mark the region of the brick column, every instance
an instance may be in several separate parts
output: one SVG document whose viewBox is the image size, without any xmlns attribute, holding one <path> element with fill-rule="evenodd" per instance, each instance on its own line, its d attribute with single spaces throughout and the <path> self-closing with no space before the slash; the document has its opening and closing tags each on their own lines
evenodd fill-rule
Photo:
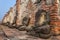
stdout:
<svg viewBox="0 0 60 40">
<path fill-rule="evenodd" d="M 55 34 L 60 34 L 60 30 L 59 32 L 60 28 L 60 18 L 58 10 L 58 0 L 55 0 L 54 3 L 50 8 L 50 26 L 53 27 L 52 30 L 54 33 Z"/>
<path fill-rule="evenodd" d="M 16 3 L 16 16 L 17 16 L 16 20 L 16 24 L 17 26 L 22 25 L 21 19 L 20 8 L 20 4 L 21 0 L 17 0 Z"/>
<path fill-rule="evenodd" d="M 16 24 L 18 26 L 23 25 L 22 22 L 24 17 L 25 17 L 29 14 L 27 9 L 27 5 L 29 1 L 30 0 L 17 0 L 16 5 L 16 13 L 17 17 Z"/>
<path fill-rule="evenodd" d="M 33 25 L 34 27 L 35 21 L 35 16 L 36 12 L 35 14 L 34 10 L 36 6 L 34 6 L 34 3 L 33 5 L 32 0 L 30 0 L 28 4 L 28 9 L 31 11 L 29 16 L 30 18 L 30 19 L 29 23 L 28 28 L 32 28 Z"/>
</svg>

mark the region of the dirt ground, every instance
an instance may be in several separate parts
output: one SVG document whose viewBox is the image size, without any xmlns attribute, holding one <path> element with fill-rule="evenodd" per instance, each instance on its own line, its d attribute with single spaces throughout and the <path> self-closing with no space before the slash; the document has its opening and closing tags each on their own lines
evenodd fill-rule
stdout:
<svg viewBox="0 0 60 40">
<path fill-rule="evenodd" d="M 0 40 L 60 40 L 60 36 L 51 36 L 50 38 L 46 39 L 44 39 L 36 37 L 29 35 L 28 36 L 26 31 L 20 31 L 16 29 L 9 28 L 6 26 L 0 25 Z"/>
</svg>

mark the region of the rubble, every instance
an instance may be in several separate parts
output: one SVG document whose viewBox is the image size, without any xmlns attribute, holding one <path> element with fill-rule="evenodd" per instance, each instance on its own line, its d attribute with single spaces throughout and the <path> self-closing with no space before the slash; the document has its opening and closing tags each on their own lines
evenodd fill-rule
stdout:
<svg viewBox="0 0 60 40">
<path fill-rule="evenodd" d="M 16 29 L 12 29 L 8 27 L 1 25 L 0 26 L 1 28 L 2 26 L 2 31 L 1 30 L 0 34 L 0 40 L 60 40 L 60 36 L 53 36 L 46 39 L 41 38 L 37 37 L 27 34 L 27 32 L 25 31 L 20 31 Z M 3 32 L 3 34 L 1 34 L 1 32 Z M 11 35 L 11 33 L 13 34 L 15 35 Z M 6 33 L 7 31 L 8 33 L 8 34 Z M 9 34 L 10 36 L 7 35 Z"/>
</svg>

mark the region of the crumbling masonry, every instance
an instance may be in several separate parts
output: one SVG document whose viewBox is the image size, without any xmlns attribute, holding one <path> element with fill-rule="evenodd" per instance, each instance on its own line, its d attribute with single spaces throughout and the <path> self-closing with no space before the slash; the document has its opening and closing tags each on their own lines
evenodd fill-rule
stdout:
<svg viewBox="0 0 60 40">
<path fill-rule="evenodd" d="M 25 26 L 27 29 L 29 29 L 36 26 L 36 27 L 39 26 L 39 27 L 43 27 L 41 25 L 43 25 L 44 23 L 47 23 L 47 25 L 49 25 L 49 27 L 51 27 L 51 31 L 53 32 L 53 34 L 60 34 L 60 12 L 59 12 L 60 10 L 59 10 L 59 0 L 18 0 L 16 1 L 16 5 L 14 7 L 11 7 L 11 8 L 4 17 L 2 23 L 7 25 L 12 25 L 11 27 L 15 26 L 16 28 L 19 28 L 19 27 Z M 24 22 L 23 19 L 24 19 Z M 47 14 L 46 14 L 47 13 Z M 25 19 L 24 18 L 25 18 Z M 48 22 L 48 23 L 47 22 Z M 25 24 L 24 24 L 25 23 Z M 37 26 L 36 26 L 37 25 Z"/>
</svg>

